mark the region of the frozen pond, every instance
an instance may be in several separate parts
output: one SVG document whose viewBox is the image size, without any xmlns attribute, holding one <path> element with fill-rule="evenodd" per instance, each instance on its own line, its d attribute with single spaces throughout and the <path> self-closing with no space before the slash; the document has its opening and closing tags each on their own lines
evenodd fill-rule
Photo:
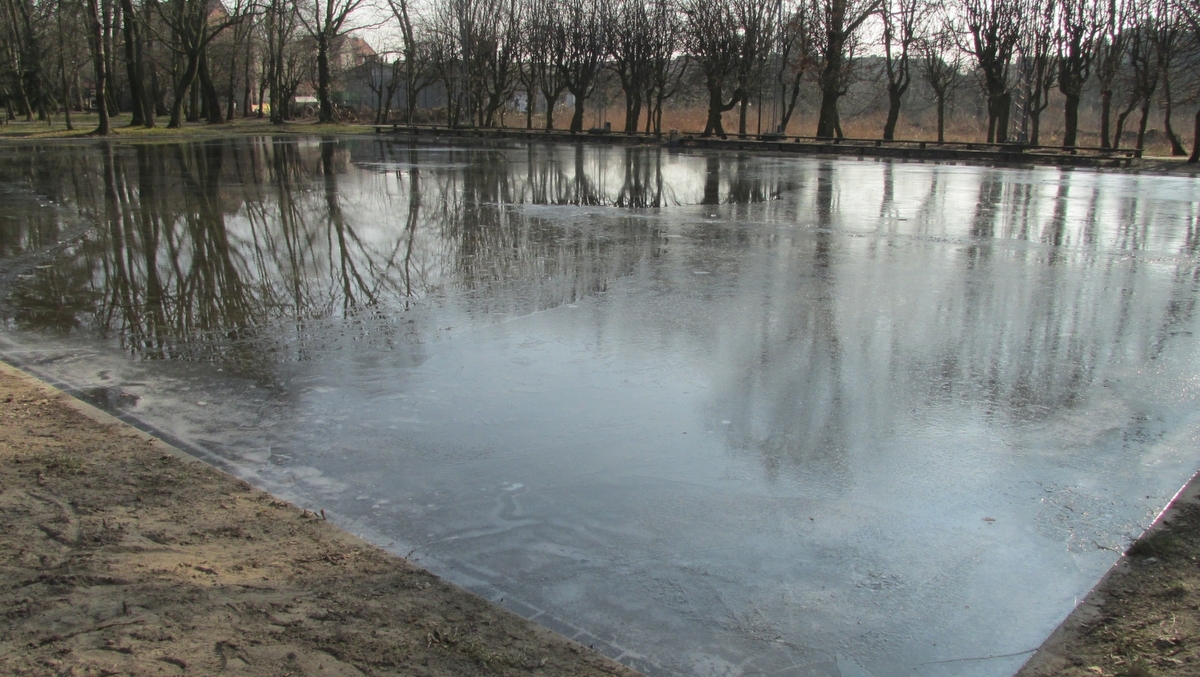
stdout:
<svg viewBox="0 0 1200 677">
<path fill-rule="evenodd" d="M 1197 339 L 1200 229 L 1197 180 L 1181 177 L 571 146 L 415 147 L 379 140 L 329 141 L 260 138 L 185 145 L 0 146 L 0 352 L 162 432 L 241 475 L 508 607 L 650 673 L 671 675 L 1011 675 L 1200 465 L 1200 343 Z"/>
</svg>

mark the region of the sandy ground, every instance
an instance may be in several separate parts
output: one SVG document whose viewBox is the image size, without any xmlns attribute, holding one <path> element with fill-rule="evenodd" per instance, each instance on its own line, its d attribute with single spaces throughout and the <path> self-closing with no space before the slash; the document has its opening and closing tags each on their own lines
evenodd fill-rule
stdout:
<svg viewBox="0 0 1200 677">
<path fill-rule="evenodd" d="M 1018 677 L 1071 677 L 1200 675 L 1200 482 L 1195 477 L 1159 520 L 1133 547 L 1024 666 Z"/>
<path fill-rule="evenodd" d="M 0 364 L 0 675 L 151 675 L 235 673 L 249 675 L 637 675 L 634 671 L 520 618 L 340 530 L 325 521 L 201 463 L 6 366 Z"/>
</svg>

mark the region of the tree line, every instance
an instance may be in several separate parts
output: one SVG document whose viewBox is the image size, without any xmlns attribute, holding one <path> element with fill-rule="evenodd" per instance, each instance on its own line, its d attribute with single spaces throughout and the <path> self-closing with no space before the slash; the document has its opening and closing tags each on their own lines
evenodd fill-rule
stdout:
<svg viewBox="0 0 1200 677">
<path fill-rule="evenodd" d="M 891 140 L 915 82 L 934 100 L 938 142 L 944 141 L 947 100 L 955 90 L 974 85 L 986 102 L 987 142 L 1040 144 L 1044 114 L 1062 115 L 1062 146 L 1079 146 L 1080 109 L 1086 92 L 1099 93 L 1098 145 L 1116 148 L 1129 127 L 1142 147 L 1152 106 L 1159 108 L 1173 153 L 1185 154 L 1182 139 L 1172 126 L 1172 106 L 1199 96 L 1193 71 L 1200 42 L 1200 0 L 508 0 L 438 0 L 415 7 L 411 0 L 198 0 L 0 0 L 0 93 L 8 118 L 42 119 L 82 108 L 94 93 L 100 135 L 111 132 L 111 115 L 127 110 L 133 125 L 153 127 L 159 115 L 173 128 L 190 121 L 224 122 L 239 113 L 287 120 L 292 99 L 305 86 L 316 92 L 316 116 L 324 123 L 337 119 L 335 88 L 347 69 L 344 45 L 349 34 L 370 24 L 394 36 L 392 49 L 366 55 L 352 66 L 373 97 L 376 121 L 416 119 L 421 95 L 437 101 L 449 125 L 496 126 L 516 107 L 531 128 L 537 110 L 546 129 L 554 129 L 556 110 L 569 107 L 569 131 L 584 131 L 586 109 L 605 82 L 615 82 L 624 103 L 623 131 L 661 132 L 664 105 L 674 99 L 697 102 L 706 108 L 704 135 L 725 136 L 727 115 L 736 117 L 736 134 L 747 135 L 752 106 L 772 105 L 769 134 L 786 134 L 803 101 L 814 110 L 818 138 L 842 137 L 843 97 L 872 69 L 887 109 L 880 135 Z"/>
</svg>

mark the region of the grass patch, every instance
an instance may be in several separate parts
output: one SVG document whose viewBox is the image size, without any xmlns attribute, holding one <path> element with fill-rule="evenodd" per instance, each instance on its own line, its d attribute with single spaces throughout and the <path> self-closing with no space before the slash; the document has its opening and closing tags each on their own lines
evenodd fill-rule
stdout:
<svg viewBox="0 0 1200 677">
<path fill-rule="evenodd" d="M 130 127 L 128 114 L 111 118 L 112 134 L 106 138 L 118 140 L 167 141 L 227 137 L 231 135 L 267 135 L 288 134 L 311 135 L 353 135 L 374 134 L 373 127 L 365 124 L 320 124 L 309 121 L 288 122 L 278 125 L 257 118 L 239 119 L 225 124 L 185 123 L 181 128 L 167 129 L 168 118 L 156 118 L 156 128 Z M 98 115 L 72 115 L 74 130 L 68 130 L 62 117 L 55 117 L 51 123 L 15 121 L 0 126 L 0 141 L 61 140 L 84 140 L 98 138 L 92 135 L 98 124 Z"/>
</svg>

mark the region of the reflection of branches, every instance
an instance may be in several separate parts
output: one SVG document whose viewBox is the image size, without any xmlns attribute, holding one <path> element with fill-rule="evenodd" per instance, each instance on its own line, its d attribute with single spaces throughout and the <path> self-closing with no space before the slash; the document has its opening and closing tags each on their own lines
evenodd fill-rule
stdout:
<svg viewBox="0 0 1200 677">
<path fill-rule="evenodd" d="M 333 165 L 333 157 L 334 147 L 332 143 L 326 142 L 321 144 L 321 161 L 324 184 L 324 193 L 331 236 L 336 236 L 338 256 L 339 272 L 343 294 L 343 307 L 348 308 L 358 305 L 355 288 L 364 297 L 366 305 L 373 305 L 377 302 L 374 292 L 359 272 L 355 259 L 350 250 L 350 244 L 355 245 L 359 250 L 363 250 L 363 244 L 343 215 L 339 200 L 337 180 Z"/>
</svg>

